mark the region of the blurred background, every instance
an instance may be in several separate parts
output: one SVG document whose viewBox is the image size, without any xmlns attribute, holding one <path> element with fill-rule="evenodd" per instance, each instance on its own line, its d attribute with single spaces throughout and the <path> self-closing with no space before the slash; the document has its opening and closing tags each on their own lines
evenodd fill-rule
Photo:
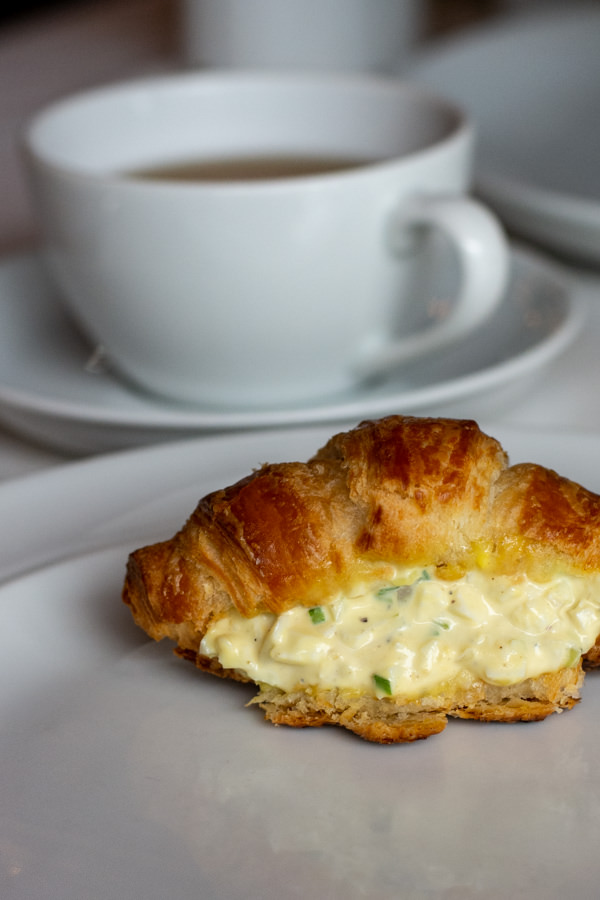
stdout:
<svg viewBox="0 0 600 900">
<path fill-rule="evenodd" d="M 519 0 L 422 0 L 424 11 L 424 20 L 425 37 L 443 34 L 501 14 L 506 10 L 507 5 L 515 5 Z M 7 23 L 25 19 L 32 15 L 84 7 L 107 5 L 105 0 L 5 0 L 0 9 L 0 22 Z M 175 20 L 177 3 L 172 0 L 163 0 L 162 4 L 168 17 L 170 13 Z M 523 4 L 529 0 L 521 0 Z"/>
<path fill-rule="evenodd" d="M 479 168 L 473 189 L 500 214 L 512 237 L 540 248 L 551 263 L 573 258 L 590 269 L 596 327 L 587 328 L 583 339 L 536 394 L 524 392 L 510 420 L 525 425 L 565 422 L 587 429 L 599 427 L 600 413 L 594 390 L 591 397 L 581 387 L 597 369 L 600 334 L 600 280 L 600 181 L 597 162 L 600 157 L 600 0 L 397 0 L 419 13 L 418 35 L 411 43 L 415 59 L 405 67 L 410 75 L 437 87 L 450 96 L 460 80 L 456 95 L 475 116 Z M 39 237 L 22 165 L 21 140 L 27 121 L 44 105 L 67 94 L 113 81 L 179 69 L 187 64 L 182 49 L 182 10 L 191 0 L 5 0 L 0 6 L 0 259 L 37 251 Z M 473 365 L 484 371 L 498 343 L 494 333 L 493 348 L 482 342 Z M 303 7 L 322 2 L 325 9 L 331 0 L 297 0 Z M 393 0 L 367 0 L 370 10 Z M 496 194 L 490 194 L 491 182 L 481 176 L 496 176 Z M 354 0 L 339 0 L 345 10 Z M 535 277 L 534 287 L 548 283 Z M 398 56 L 400 73 L 406 57 Z M 36 382 L 34 402 L 38 400 L 39 386 Z M 516 189 L 508 177 L 517 176 Z M 224 7 L 235 0 L 221 0 Z"/>
</svg>

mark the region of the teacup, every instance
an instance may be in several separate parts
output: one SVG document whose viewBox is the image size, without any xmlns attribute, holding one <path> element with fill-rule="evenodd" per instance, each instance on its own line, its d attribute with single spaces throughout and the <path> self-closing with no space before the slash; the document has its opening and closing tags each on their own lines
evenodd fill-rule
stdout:
<svg viewBox="0 0 600 900">
<path fill-rule="evenodd" d="M 464 114 L 452 104 L 415 86 L 379 77 L 220 72 L 169 75 L 110 86 L 65 99 L 36 115 L 26 134 L 26 152 L 43 235 L 44 259 L 64 302 L 93 344 L 101 346 L 116 371 L 142 388 L 174 400 L 202 404 L 255 407 L 314 402 L 443 347 L 477 327 L 501 301 L 509 268 L 507 243 L 495 216 L 468 196 L 474 130 Z M 436 235 L 444 235 L 459 263 L 460 277 L 453 303 L 431 309 L 418 287 Z"/>
</svg>

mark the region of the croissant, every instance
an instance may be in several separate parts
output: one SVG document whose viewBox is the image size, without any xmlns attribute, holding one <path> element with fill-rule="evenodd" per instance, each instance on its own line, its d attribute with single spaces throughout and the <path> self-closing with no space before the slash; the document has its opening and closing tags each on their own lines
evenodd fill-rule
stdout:
<svg viewBox="0 0 600 900">
<path fill-rule="evenodd" d="M 156 641 L 166 637 L 176 643 L 176 653 L 209 673 L 258 685 L 257 702 L 270 722 L 295 726 L 340 725 L 368 740 L 385 744 L 417 740 L 442 731 L 450 717 L 510 722 L 536 720 L 572 707 L 579 700 L 585 668 L 600 665 L 600 496 L 534 463 L 510 466 L 502 446 L 471 421 L 391 416 L 333 436 L 309 461 L 264 465 L 241 481 L 203 497 L 183 528 L 172 539 L 136 550 L 129 557 L 123 595 L 137 623 Z"/>
</svg>

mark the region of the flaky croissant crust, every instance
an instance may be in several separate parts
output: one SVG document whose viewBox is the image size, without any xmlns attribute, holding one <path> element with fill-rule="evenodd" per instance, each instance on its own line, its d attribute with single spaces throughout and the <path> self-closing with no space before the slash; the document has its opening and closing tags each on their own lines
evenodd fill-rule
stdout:
<svg viewBox="0 0 600 900">
<path fill-rule="evenodd" d="M 195 651 L 210 622 L 234 607 L 246 617 L 267 609 L 277 614 L 299 604 L 310 606 L 365 577 L 382 563 L 436 566 L 440 577 L 453 578 L 478 565 L 496 573 L 524 572 L 542 581 L 559 571 L 578 573 L 600 571 L 600 497 L 553 472 L 533 464 L 510 466 L 501 445 L 471 421 L 393 416 L 377 421 L 368 421 L 349 431 L 335 435 L 310 461 L 265 465 L 236 484 L 205 496 L 181 531 L 168 541 L 138 550 L 130 556 L 123 596 L 138 623 L 155 639 L 170 635 L 181 648 Z"/>
</svg>

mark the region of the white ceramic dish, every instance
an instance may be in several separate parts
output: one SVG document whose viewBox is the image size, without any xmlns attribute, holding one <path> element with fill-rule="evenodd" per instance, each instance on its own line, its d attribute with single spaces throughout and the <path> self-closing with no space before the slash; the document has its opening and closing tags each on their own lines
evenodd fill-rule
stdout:
<svg viewBox="0 0 600 900">
<path fill-rule="evenodd" d="M 421 744 L 377 747 L 337 729 L 294 730 L 266 725 L 257 710 L 242 708 L 252 692 L 243 686 L 213 680 L 173 657 L 168 646 L 150 644 L 134 625 L 119 598 L 126 552 L 153 533 L 168 536 L 203 491 L 238 477 L 262 459 L 305 458 L 331 431 L 324 428 L 205 439 L 88 460 L 0 487 L 0 509 L 18 533 L 0 548 L 0 577 L 62 557 L 64 561 L 4 583 L 0 590 L 3 626 L 0 633 L 1 813 L 2 889 L 12 900 L 112 900 L 123 897 L 248 900 L 326 897 L 330 900 L 478 897 L 495 900 L 596 895 L 598 879 L 600 676 L 589 675 L 580 707 L 537 724 L 511 725 L 451 722 L 444 733 Z M 516 460 L 536 459 L 600 491 L 598 436 L 520 432 L 488 425 Z M 102 550 L 78 557 L 94 545 Z"/>
<path fill-rule="evenodd" d="M 600 263 L 600 52 L 600 10 L 597 4 L 572 3 L 534 9 L 532 14 L 515 15 L 440 43 L 415 58 L 404 75 L 434 87 L 461 103 L 472 115 L 479 131 L 476 178 L 479 194 L 493 206 L 513 232 L 574 259 L 596 265 Z"/>
<path fill-rule="evenodd" d="M 305 407 L 257 410 L 175 406 L 134 391 L 107 371 L 86 372 L 90 349 L 70 323 L 49 286 L 36 255 L 6 261 L 0 265 L 0 332 L 2 343 L 0 358 L 0 420 L 28 437 L 62 449 L 83 453 L 112 450 L 203 433 L 335 421 L 339 422 L 400 411 L 447 413 L 489 417 L 493 396 L 537 373 L 568 346 L 580 329 L 584 313 L 572 278 L 563 270 L 527 252 L 513 250 L 511 284 L 501 308 L 473 334 L 427 360 L 412 364 L 384 381 Z M 444 297 L 444 274 L 436 290 Z"/>
</svg>

